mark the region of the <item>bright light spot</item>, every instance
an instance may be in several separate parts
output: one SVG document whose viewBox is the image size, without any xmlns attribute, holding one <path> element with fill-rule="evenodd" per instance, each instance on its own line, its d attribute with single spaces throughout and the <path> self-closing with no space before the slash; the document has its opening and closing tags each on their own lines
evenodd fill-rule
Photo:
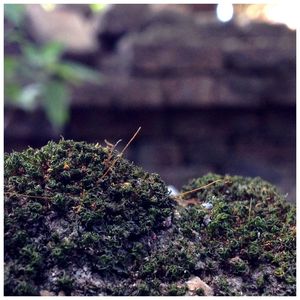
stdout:
<svg viewBox="0 0 300 300">
<path fill-rule="evenodd" d="M 233 16 L 233 5 L 228 3 L 220 3 L 222 4 L 218 4 L 217 7 L 216 11 L 218 19 L 223 22 L 227 22 L 231 20 Z"/>
<path fill-rule="evenodd" d="M 299 17 L 297 14 L 298 10 L 296 8 L 293 4 L 287 2 L 283 3 L 279 1 L 275 2 L 276 3 L 268 4 L 253 4 L 247 5 L 247 8 L 238 15 L 239 21 L 246 24 L 250 21 L 255 20 L 262 21 L 270 23 L 280 23 L 284 24 L 292 30 L 296 29 L 299 22 Z"/>
<path fill-rule="evenodd" d="M 91 7 L 92 11 L 97 12 L 101 11 L 108 5 L 101 3 L 93 3 L 95 4 L 90 4 L 90 9 Z"/>
<path fill-rule="evenodd" d="M 48 4 L 44 3 L 46 4 L 41 4 L 41 6 L 44 10 L 49 12 L 54 10 L 56 5 L 57 4 Z"/>
<path fill-rule="evenodd" d="M 282 2 L 275 4 L 266 5 L 264 11 L 265 16 L 268 21 L 279 23 L 283 23 L 287 25 L 290 29 L 296 29 L 298 22 L 299 16 L 297 13 L 297 9 L 292 5 L 286 2 L 287 3 L 280 3 Z"/>
</svg>

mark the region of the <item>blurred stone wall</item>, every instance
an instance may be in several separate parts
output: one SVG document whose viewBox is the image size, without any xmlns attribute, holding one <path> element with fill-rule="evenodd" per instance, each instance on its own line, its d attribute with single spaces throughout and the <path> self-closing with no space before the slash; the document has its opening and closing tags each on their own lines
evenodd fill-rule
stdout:
<svg viewBox="0 0 300 300">
<path fill-rule="evenodd" d="M 70 53 L 65 55 L 95 66 L 103 73 L 99 83 L 74 89 L 71 120 L 63 133 L 66 138 L 103 142 L 104 137 L 113 142 L 119 139 L 129 139 L 138 127 L 142 126 L 141 134 L 128 150 L 127 157 L 149 170 L 160 174 L 168 183 L 179 187 L 189 179 L 210 172 L 228 173 L 249 176 L 260 176 L 280 186 L 291 201 L 295 200 L 296 126 L 295 102 L 296 52 L 295 32 L 288 29 L 283 25 L 274 25 L 254 23 L 241 27 L 232 22 L 220 23 L 211 15 L 173 9 L 159 9 L 146 5 L 116 5 L 110 7 L 98 21 L 97 33 L 98 47 L 86 56 Z M 5 145 L 7 150 L 22 148 L 26 143 L 35 146 L 57 137 L 41 113 L 37 112 L 29 119 L 24 112 L 18 111 L 18 123 L 13 122 L 5 134 Z"/>
</svg>

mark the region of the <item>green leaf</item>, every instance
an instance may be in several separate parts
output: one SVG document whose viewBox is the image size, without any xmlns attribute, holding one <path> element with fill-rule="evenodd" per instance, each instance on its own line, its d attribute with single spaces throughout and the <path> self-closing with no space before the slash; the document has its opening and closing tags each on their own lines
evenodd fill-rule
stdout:
<svg viewBox="0 0 300 300">
<path fill-rule="evenodd" d="M 60 58 L 64 48 L 61 44 L 52 42 L 54 43 L 48 43 L 45 45 L 41 47 L 36 46 L 32 44 L 29 44 L 23 45 L 22 49 L 26 60 L 32 65 L 37 67 L 44 68 L 45 71 L 50 70 L 50 72 L 53 68 L 52 64 L 53 65 L 57 64 L 60 60 Z"/>
<path fill-rule="evenodd" d="M 7 83 L 5 83 L 4 89 L 4 93 L 5 101 L 8 102 L 13 103 L 11 104 L 16 104 L 18 98 L 21 92 L 21 88 L 20 87 L 17 83 L 11 82 Z"/>
<path fill-rule="evenodd" d="M 4 4 L 4 15 L 7 20 L 11 22 L 16 26 L 20 26 L 23 21 L 25 17 L 25 5 L 23 4 Z"/>
<path fill-rule="evenodd" d="M 43 64 L 43 57 L 41 54 L 41 53 L 37 47 L 32 44 L 27 44 L 22 47 L 23 55 L 24 53 L 24 58 L 31 64 L 35 66 L 42 66 Z"/>
<path fill-rule="evenodd" d="M 65 80 L 70 82 L 72 83 L 87 82 L 91 82 L 98 83 L 101 79 L 100 73 L 90 68 L 89 68 L 77 63 L 68 62 L 64 62 L 64 63 L 57 64 L 53 66 L 55 69 L 55 73 Z"/>
<path fill-rule="evenodd" d="M 58 130 L 62 128 L 68 120 L 69 116 L 69 102 L 70 94 L 68 89 L 63 83 L 56 81 L 49 81 L 44 87 L 42 97 L 43 95 L 43 101 L 42 103 L 45 109 L 46 114 L 53 127 Z"/>
<path fill-rule="evenodd" d="M 6 56 L 4 59 L 4 74 L 5 80 L 11 80 L 14 78 L 18 64 L 18 58 L 13 56 Z"/>
<path fill-rule="evenodd" d="M 20 45 L 21 47 L 27 42 L 23 35 L 20 31 L 13 29 L 6 29 L 4 35 L 4 42 L 7 46 L 10 43 L 16 43 Z"/>
<path fill-rule="evenodd" d="M 41 50 L 41 56 L 45 65 L 50 65 L 55 63 L 59 60 L 64 48 L 64 47 L 62 44 L 54 42 L 52 42 L 43 46 Z"/>
</svg>

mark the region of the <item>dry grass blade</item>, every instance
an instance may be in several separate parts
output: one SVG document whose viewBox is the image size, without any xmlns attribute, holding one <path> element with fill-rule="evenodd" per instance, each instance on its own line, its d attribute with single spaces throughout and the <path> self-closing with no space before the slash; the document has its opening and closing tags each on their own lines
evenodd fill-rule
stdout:
<svg viewBox="0 0 300 300">
<path fill-rule="evenodd" d="M 109 166 L 109 164 L 113 155 L 113 152 L 116 148 L 118 144 L 122 141 L 121 139 L 119 140 L 114 144 L 113 144 L 109 142 L 106 139 L 104 140 L 106 144 L 108 149 L 109 149 L 109 153 L 108 157 L 105 161 L 105 164 L 108 168 Z"/>
<path fill-rule="evenodd" d="M 176 198 L 181 198 L 181 197 L 191 193 L 196 192 L 200 190 L 204 189 L 218 182 L 222 182 L 223 180 L 221 179 L 217 179 L 219 180 L 216 180 L 208 184 L 192 190 L 178 194 L 178 195 L 174 197 Z"/>
<path fill-rule="evenodd" d="M 110 172 L 117 162 L 123 155 L 126 150 L 132 142 L 136 137 L 141 129 L 141 127 L 139 127 L 137 131 L 134 134 L 127 144 L 125 146 L 118 156 L 117 157 L 112 163 L 110 166 L 100 178 L 101 181 L 109 172 Z"/>
</svg>

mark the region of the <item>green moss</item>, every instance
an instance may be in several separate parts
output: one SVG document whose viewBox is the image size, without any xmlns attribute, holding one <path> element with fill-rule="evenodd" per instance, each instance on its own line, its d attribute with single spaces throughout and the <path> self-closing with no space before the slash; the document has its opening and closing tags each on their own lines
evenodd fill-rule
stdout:
<svg viewBox="0 0 300 300">
<path fill-rule="evenodd" d="M 65 274 L 64 275 L 58 278 L 57 281 L 57 285 L 60 291 L 64 291 L 66 295 L 70 295 L 71 292 L 73 288 L 73 279 L 69 276 Z"/>
<path fill-rule="evenodd" d="M 117 152 L 108 147 L 72 141 L 61 140 L 57 143 L 51 142 L 40 149 L 29 149 L 20 153 L 5 154 L 5 264 L 12 264 L 17 267 L 6 269 L 11 280 L 9 284 L 16 285 L 9 289 L 12 296 L 18 282 L 32 280 L 33 286 L 42 290 L 47 280 L 53 281 L 46 271 L 55 268 L 62 269 L 87 267 L 103 278 L 114 277 L 118 280 L 129 277 L 129 270 L 140 264 L 144 256 L 150 254 L 151 248 L 148 244 L 149 236 L 158 234 L 164 230 L 164 221 L 172 215 L 176 202 L 169 197 L 167 188 L 158 175 L 147 173 L 126 160 L 119 157 Z M 168 276 L 177 276 L 175 271 L 170 268 Z M 107 174 L 103 176 L 110 167 L 113 161 L 117 161 Z M 39 273 L 42 279 L 38 280 L 34 275 Z"/>
<path fill-rule="evenodd" d="M 176 281 L 180 279 L 188 278 L 193 270 L 196 260 L 195 249 L 191 247 L 185 239 L 181 238 L 181 240 L 172 240 L 168 246 L 163 249 L 158 248 L 156 252 L 155 250 L 150 257 L 147 257 L 140 270 L 140 276 L 143 278 L 152 278 L 154 277 L 171 283 Z"/>
<path fill-rule="evenodd" d="M 263 289 L 266 283 L 265 278 L 266 277 L 262 274 L 256 278 L 256 282 L 257 286 L 259 289 Z"/>
<path fill-rule="evenodd" d="M 203 289 L 201 288 L 200 288 L 196 290 L 196 295 L 200 296 L 204 296 L 205 294 Z"/>
<path fill-rule="evenodd" d="M 238 257 L 234 257 L 236 258 L 233 258 L 229 261 L 233 274 L 240 275 L 242 275 L 248 273 L 249 269 L 248 268 L 247 262 Z"/>
<path fill-rule="evenodd" d="M 279 278 L 283 278 L 285 274 L 284 268 L 280 267 L 274 270 L 274 275 Z"/>
<path fill-rule="evenodd" d="M 294 295 L 296 288 L 295 246 L 296 242 L 295 219 L 295 208 L 287 203 L 273 186 L 259 178 L 230 177 L 211 174 L 191 181 L 182 191 L 187 191 L 204 186 L 208 186 L 184 197 L 183 201 L 197 198 L 198 204 L 180 207 L 170 196 L 166 186 L 157 174 L 150 174 L 132 164 L 107 147 L 79 142 L 61 140 L 57 143 L 51 142 L 37 150 L 30 148 L 23 152 L 5 155 L 5 295 L 37 295 L 42 289 L 57 293 L 63 291 L 69 295 L 186 295 L 187 289 L 184 284 L 191 276 L 198 276 L 214 289 L 215 295 Z M 195 294 L 201 295 L 204 290 L 198 289 Z M 210 185 L 215 179 L 220 181 Z M 114 160 L 114 166 L 109 169 Z"/>
<path fill-rule="evenodd" d="M 171 284 L 168 289 L 167 295 L 170 296 L 184 296 L 186 293 L 187 292 L 187 288 L 185 287 L 181 287 L 175 284 Z"/>
<path fill-rule="evenodd" d="M 217 279 L 216 284 L 216 289 L 219 295 L 230 295 L 230 289 L 226 276 L 222 275 Z"/>
<path fill-rule="evenodd" d="M 38 294 L 37 290 L 32 284 L 22 281 L 18 282 L 17 282 L 12 292 L 14 295 L 19 296 L 37 296 Z"/>
<path fill-rule="evenodd" d="M 139 296 L 147 296 L 151 295 L 151 289 L 148 284 L 144 283 L 142 283 L 138 285 L 136 295 Z"/>
<path fill-rule="evenodd" d="M 215 276 L 220 273 L 229 278 L 241 277 L 244 283 L 234 292 L 248 295 L 267 294 L 295 294 L 295 285 L 292 281 L 295 276 L 296 241 L 295 224 L 295 207 L 287 203 L 274 186 L 258 178 L 247 178 L 236 176 L 224 176 L 209 174 L 208 175 L 191 181 L 182 190 L 189 191 L 209 184 L 214 181 L 218 181 L 196 192 L 186 195 L 185 199 L 195 198 L 199 199 L 199 204 L 181 211 L 182 217 L 179 221 L 179 226 L 184 229 L 190 227 L 194 228 L 194 219 L 188 214 L 195 215 L 195 210 L 202 215 L 205 210 L 205 215 L 202 219 L 202 225 L 197 226 L 198 234 L 201 238 L 201 260 L 205 265 L 205 272 L 200 272 L 200 277 L 209 273 Z M 260 269 L 264 269 L 266 265 L 263 275 L 264 280 L 249 280 L 249 274 L 253 273 Z M 216 283 L 218 294 L 223 295 L 228 295 L 228 288 L 221 282 Z M 213 208 L 207 209 L 203 203 L 210 203 Z M 274 270 L 270 275 L 270 266 Z M 269 276 L 269 280 L 265 280 L 265 275 Z M 214 263 L 217 268 L 211 268 Z M 281 284 L 284 279 L 287 284 Z M 290 281 L 285 280 L 289 276 Z"/>
</svg>

